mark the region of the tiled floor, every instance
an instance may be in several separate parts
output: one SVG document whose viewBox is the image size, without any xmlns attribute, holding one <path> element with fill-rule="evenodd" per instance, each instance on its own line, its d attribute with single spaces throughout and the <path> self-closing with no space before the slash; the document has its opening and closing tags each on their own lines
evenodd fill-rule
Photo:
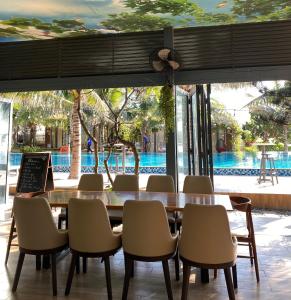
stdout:
<svg viewBox="0 0 291 300">
<path fill-rule="evenodd" d="M 254 218 L 260 266 L 261 283 L 257 284 L 254 271 L 248 259 L 239 259 L 237 263 L 238 273 L 238 282 L 239 286 L 236 295 L 237 299 L 244 299 L 248 300 L 255 299 L 274 300 L 291 299 L 291 216 L 272 212 L 256 212 Z M 64 290 L 69 264 L 70 255 L 58 263 L 58 297 L 52 297 L 50 270 L 35 271 L 34 257 L 26 256 L 17 292 L 13 295 L 10 290 L 15 270 L 18 254 L 16 247 L 11 253 L 7 267 L 4 266 L 4 260 L 9 223 L 1 223 L 0 228 L 0 300 L 16 299 L 27 300 L 70 299 L 98 300 L 107 299 L 104 271 L 104 264 L 97 260 L 90 259 L 87 274 L 75 275 L 70 296 L 64 297 Z M 161 263 L 137 263 L 135 277 L 131 280 L 128 299 L 167 299 Z M 222 270 L 218 272 L 218 277 L 215 281 L 211 270 L 210 275 L 210 284 L 201 284 L 198 271 L 193 268 L 189 293 L 189 299 L 228 299 Z M 124 271 L 123 256 L 120 252 L 111 259 L 111 269 L 113 292 L 113 299 L 121 299 Z M 170 266 L 174 299 L 181 299 L 181 282 L 176 282 L 174 278 L 174 264 L 171 260 Z M 242 225 L 243 216 L 238 213 L 230 212 L 231 227 L 238 227 Z"/>
</svg>

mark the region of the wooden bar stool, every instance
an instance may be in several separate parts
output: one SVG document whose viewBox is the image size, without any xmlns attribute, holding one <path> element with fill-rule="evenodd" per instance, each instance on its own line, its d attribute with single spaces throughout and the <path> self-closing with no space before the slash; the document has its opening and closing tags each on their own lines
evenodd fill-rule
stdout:
<svg viewBox="0 0 291 300">
<path fill-rule="evenodd" d="M 269 155 L 271 154 L 263 153 L 262 154 L 262 155 L 260 167 L 260 175 L 258 179 L 259 184 L 260 183 L 262 182 L 271 181 L 272 183 L 273 186 L 274 184 L 274 176 L 276 179 L 278 185 L 278 182 L 277 171 L 275 165 L 274 158 Z M 267 179 L 268 174 L 270 177 L 270 179 Z M 269 164 L 269 168 L 267 168 L 268 166 Z"/>
</svg>

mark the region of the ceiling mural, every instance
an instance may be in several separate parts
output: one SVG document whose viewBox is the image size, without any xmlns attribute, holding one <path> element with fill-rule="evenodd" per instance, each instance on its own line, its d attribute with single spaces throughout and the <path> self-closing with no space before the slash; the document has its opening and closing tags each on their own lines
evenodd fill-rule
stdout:
<svg viewBox="0 0 291 300">
<path fill-rule="evenodd" d="M 274 20 L 284 20 L 291 19 L 291 5 L 290 0 L 43 0 L 39 1 L 33 0 L 11 0 L 0 2 L 0 42 L 37 39 L 44 39 L 96 33 L 100 34 L 116 32 L 127 32 L 157 30 L 168 26 L 181 27 L 187 27 L 252 22 L 258 22 Z"/>
</svg>

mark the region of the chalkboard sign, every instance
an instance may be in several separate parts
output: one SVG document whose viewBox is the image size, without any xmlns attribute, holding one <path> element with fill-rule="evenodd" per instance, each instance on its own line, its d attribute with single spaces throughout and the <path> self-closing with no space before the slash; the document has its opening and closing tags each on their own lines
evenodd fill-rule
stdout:
<svg viewBox="0 0 291 300">
<path fill-rule="evenodd" d="M 55 189 L 54 188 L 53 177 L 51 161 L 51 155 L 47 151 L 42 153 L 23 153 L 22 158 L 21 165 L 16 189 L 17 193 L 43 192 Z"/>
</svg>

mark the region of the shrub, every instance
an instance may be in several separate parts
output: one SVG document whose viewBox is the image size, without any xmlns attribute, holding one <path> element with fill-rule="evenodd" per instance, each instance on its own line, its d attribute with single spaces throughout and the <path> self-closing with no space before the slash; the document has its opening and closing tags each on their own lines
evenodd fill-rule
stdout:
<svg viewBox="0 0 291 300">
<path fill-rule="evenodd" d="M 36 146 L 24 146 L 20 148 L 20 150 L 22 153 L 31 152 L 38 152 L 42 149 L 40 147 Z"/>
</svg>

